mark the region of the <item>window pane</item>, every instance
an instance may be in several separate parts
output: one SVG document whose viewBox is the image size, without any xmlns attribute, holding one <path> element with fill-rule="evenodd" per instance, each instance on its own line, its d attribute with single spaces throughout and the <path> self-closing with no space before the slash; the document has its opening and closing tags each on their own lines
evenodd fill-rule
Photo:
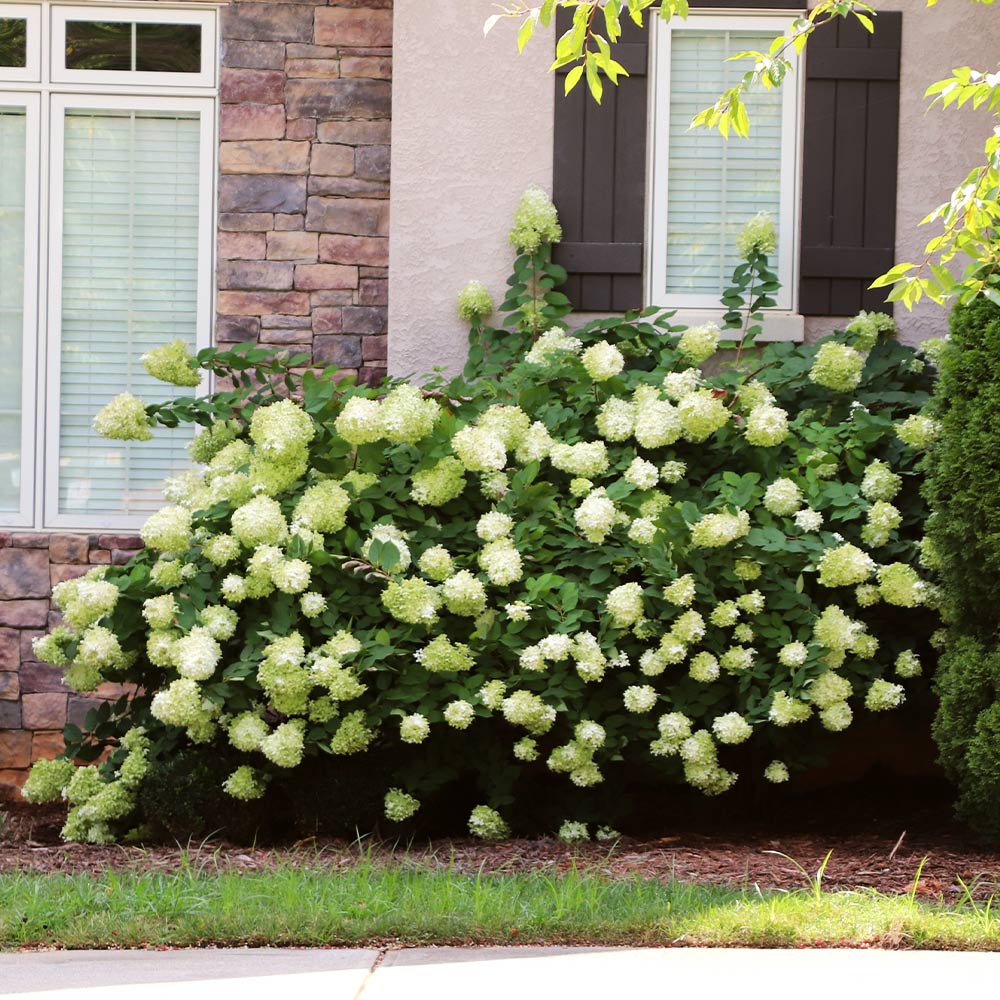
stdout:
<svg viewBox="0 0 1000 1000">
<path fill-rule="evenodd" d="M 150 112 L 123 113 L 70 110 L 66 116 L 64 194 L 59 489 L 59 512 L 73 514 L 146 513 L 161 504 L 161 480 L 187 466 L 183 432 L 160 430 L 151 442 L 127 443 L 101 439 L 92 430 L 92 417 L 113 395 L 126 390 L 152 403 L 174 397 L 181 391 L 150 378 L 140 363 L 143 352 L 178 337 L 194 348 L 197 317 L 200 126 L 197 116 Z"/>
<path fill-rule="evenodd" d="M 741 50 L 768 50 L 773 36 L 767 32 L 677 30 L 671 33 L 669 159 L 667 167 L 667 292 L 717 295 L 727 286 L 734 267 L 740 262 L 734 243 L 744 223 L 759 211 L 768 211 L 778 225 L 782 144 L 781 91 L 754 90 L 751 108 L 751 138 L 723 140 L 716 131 L 688 128 L 695 114 L 714 103 L 721 92 L 735 84 L 747 70 L 747 61 L 724 61 Z"/>
<path fill-rule="evenodd" d="M 201 26 L 188 24 L 153 24 L 137 23 L 136 28 L 136 70 L 146 72 L 198 73 L 201 69 Z"/>
<path fill-rule="evenodd" d="M 17 511 L 20 506 L 22 415 L 23 314 L 24 296 L 26 115 L 23 110 L 0 107 L 0 511 Z"/>
<path fill-rule="evenodd" d="M 127 71 L 132 70 L 132 24 L 126 22 L 66 21 L 66 68 L 78 70 Z"/>
<path fill-rule="evenodd" d="M 26 67 L 27 47 L 27 21 L 23 18 L 0 18 L 0 66 L 18 68 Z"/>
</svg>

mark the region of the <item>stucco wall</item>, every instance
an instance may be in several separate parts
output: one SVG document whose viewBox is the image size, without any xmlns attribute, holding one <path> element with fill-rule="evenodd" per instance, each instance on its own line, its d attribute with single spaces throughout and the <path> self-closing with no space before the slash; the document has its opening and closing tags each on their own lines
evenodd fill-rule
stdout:
<svg viewBox="0 0 1000 1000">
<path fill-rule="evenodd" d="M 467 331 L 455 315 L 455 296 L 467 281 L 477 277 L 499 298 L 513 260 L 506 236 L 521 192 L 533 181 L 551 190 L 552 162 L 553 85 L 546 71 L 551 59 L 547 44 L 534 44 L 518 57 L 513 24 L 503 23 L 484 39 L 481 25 L 497 9 L 493 0 L 397 0 L 395 8 L 392 153 L 394 181 L 390 235 L 389 371 L 399 374 L 425 373 L 438 364 L 459 369 L 465 360 Z"/>
<path fill-rule="evenodd" d="M 454 314 L 454 296 L 470 277 L 484 281 L 499 301 L 512 260 L 505 236 L 519 195 L 531 181 L 551 189 L 554 86 L 547 70 L 552 48 L 539 37 L 518 57 L 514 24 L 502 23 L 484 39 L 481 24 L 495 8 L 493 0 L 398 0 L 396 5 L 392 143 L 394 167 L 390 242 L 389 367 L 396 375 L 429 371 L 436 363 L 459 368 L 465 357 L 466 330 Z M 916 225 L 976 163 L 989 130 L 987 116 L 969 111 L 926 110 L 925 87 L 960 64 L 991 68 L 998 59 L 995 42 L 1000 14 L 965 0 L 927 10 L 924 0 L 891 0 L 886 9 L 904 10 L 901 80 L 900 171 L 897 212 L 897 260 L 919 260 L 933 229 Z M 913 341 L 945 332 L 945 312 L 932 303 L 923 303 L 912 313 L 896 308 L 904 339 Z M 839 320 L 809 319 L 806 335 L 817 335 Z"/>
</svg>

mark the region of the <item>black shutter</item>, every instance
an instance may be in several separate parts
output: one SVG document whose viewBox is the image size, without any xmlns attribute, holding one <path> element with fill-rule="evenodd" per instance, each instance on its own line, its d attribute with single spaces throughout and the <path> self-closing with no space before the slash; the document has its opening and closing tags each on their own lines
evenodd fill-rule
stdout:
<svg viewBox="0 0 1000 1000">
<path fill-rule="evenodd" d="M 806 52 L 799 312 L 806 315 L 853 315 L 861 308 L 891 310 L 884 290 L 868 290 L 869 283 L 894 263 L 901 13 L 880 12 L 873 36 L 853 19 L 838 19 L 812 34 Z M 642 30 L 623 16 L 623 35 L 614 54 L 631 74 L 617 86 L 605 85 L 603 105 L 595 105 L 583 80 L 567 98 L 563 96 L 566 67 L 556 74 L 553 196 L 565 233 L 554 257 L 570 274 L 565 290 L 575 308 L 585 311 L 621 311 L 642 306 L 647 128 L 648 18 Z M 797 7 L 800 1 L 705 0 L 711 7 Z M 557 35 L 568 29 L 573 12 L 561 8 L 557 15 Z"/>
<path fill-rule="evenodd" d="M 885 301 L 888 289 L 868 290 L 870 282 L 894 264 L 899 100 L 899 71 L 902 13 L 879 11 L 872 35 L 854 19 L 839 19 L 811 35 L 805 54 L 806 65 L 799 311 L 805 315 L 851 316 L 861 309 L 892 310 Z"/>
<path fill-rule="evenodd" d="M 605 84 L 602 106 L 591 98 L 585 81 L 581 81 L 570 95 L 564 96 L 566 67 L 556 74 L 556 86 L 553 196 L 563 229 L 563 241 L 555 249 L 554 257 L 571 275 L 564 289 L 576 309 L 587 311 L 623 311 L 643 306 L 643 260 L 647 109 L 648 24 L 641 29 L 623 15 L 623 33 L 612 54 L 631 74 L 617 85 Z M 560 9 L 557 16 L 557 33 L 562 34 L 570 25 L 572 10 Z"/>
</svg>

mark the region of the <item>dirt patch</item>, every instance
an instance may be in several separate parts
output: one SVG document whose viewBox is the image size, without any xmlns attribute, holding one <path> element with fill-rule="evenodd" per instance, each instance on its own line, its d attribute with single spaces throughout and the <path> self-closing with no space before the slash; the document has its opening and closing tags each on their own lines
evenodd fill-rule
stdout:
<svg viewBox="0 0 1000 1000">
<path fill-rule="evenodd" d="M 567 846 L 550 837 L 489 844 L 467 839 L 436 839 L 402 846 L 397 842 L 365 840 L 362 847 L 344 840 L 313 838 L 277 847 L 244 847 L 210 839 L 186 847 L 159 845 L 97 847 L 57 842 L 62 817 L 58 808 L 10 809 L 6 839 L 0 841 L 0 873 L 18 871 L 98 874 L 110 870 L 171 872 L 194 867 L 210 871 L 256 872 L 290 864 L 335 872 L 358 863 L 362 855 L 378 863 L 392 861 L 469 873 L 567 873 L 574 869 L 613 879 L 645 878 L 787 890 L 803 888 L 807 880 L 793 861 L 814 875 L 832 850 L 822 883 L 830 890 L 875 889 L 885 893 L 909 892 L 922 861 L 926 857 L 916 893 L 922 898 L 953 901 L 964 896 L 963 882 L 980 898 L 1000 890 L 1000 850 L 979 845 L 967 832 L 949 823 L 929 827 L 918 815 L 908 832 L 879 820 L 876 829 L 855 833 L 842 830 L 767 833 L 752 829 L 727 830 L 725 834 L 690 831 L 648 840 L 625 837 L 614 843 Z"/>
</svg>

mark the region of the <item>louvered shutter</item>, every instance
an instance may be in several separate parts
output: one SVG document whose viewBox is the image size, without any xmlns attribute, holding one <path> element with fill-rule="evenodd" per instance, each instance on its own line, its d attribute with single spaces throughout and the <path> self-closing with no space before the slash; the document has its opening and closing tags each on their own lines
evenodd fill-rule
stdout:
<svg viewBox="0 0 1000 1000">
<path fill-rule="evenodd" d="M 807 45 L 802 202 L 799 312 L 805 315 L 848 316 L 862 309 L 892 310 L 884 301 L 888 289 L 868 290 L 870 282 L 894 264 L 899 100 L 899 74 L 902 14 L 879 11 L 874 34 L 869 34 L 855 19 L 842 19 L 815 32 Z"/>
<path fill-rule="evenodd" d="M 556 98 L 553 196 L 563 229 L 563 242 L 557 246 L 554 257 L 571 275 L 564 290 L 576 308 L 585 311 L 620 311 L 641 307 L 643 296 L 643 260 L 647 109 L 648 26 L 642 29 L 623 17 L 623 34 L 613 53 L 630 75 L 616 86 L 606 85 L 600 107 L 591 97 L 584 81 L 568 96 L 564 96 L 565 69 L 556 74 Z M 572 13 L 561 9 L 556 23 L 559 35 L 569 27 Z"/>
<path fill-rule="evenodd" d="M 901 13 L 880 12 L 873 36 L 853 20 L 840 20 L 815 32 L 807 46 L 799 312 L 808 315 L 853 315 L 859 308 L 884 308 L 885 291 L 869 291 L 867 285 L 894 262 Z M 606 86 L 603 106 L 596 106 L 582 82 L 569 97 L 562 96 L 566 69 L 557 74 L 556 86 L 553 196 L 564 228 L 564 241 L 556 250 L 556 260 L 570 272 L 566 291 L 577 310 L 620 311 L 642 305 L 643 294 L 648 34 L 648 26 L 640 29 L 625 19 L 616 57 L 632 74 L 617 87 Z M 748 9 L 796 8 L 798 4 L 785 0 L 756 4 L 738 0 L 713 0 L 704 7 Z M 569 28 L 570 12 L 559 11 L 558 34 Z"/>
</svg>

